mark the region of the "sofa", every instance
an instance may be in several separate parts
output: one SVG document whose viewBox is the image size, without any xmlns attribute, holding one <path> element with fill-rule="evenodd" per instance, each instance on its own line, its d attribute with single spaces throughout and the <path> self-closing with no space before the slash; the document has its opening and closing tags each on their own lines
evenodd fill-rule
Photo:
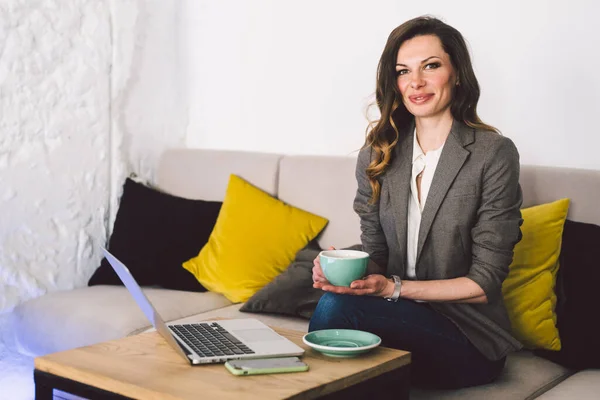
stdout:
<svg viewBox="0 0 600 400">
<path fill-rule="evenodd" d="M 231 151 L 194 149 L 170 149 L 163 154 L 156 171 L 156 186 L 167 193 L 189 199 L 223 201 L 230 174 L 238 175 L 270 194 L 289 204 L 327 218 L 329 223 L 317 238 L 320 248 L 350 246 L 360 243 L 359 219 L 351 207 L 357 186 L 354 175 L 356 156 L 320 156 L 286 155 Z M 136 334 L 149 330 L 151 326 L 123 286 L 100 285 L 50 293 L 19 305 L 11 314 L 11 324 L 20 353 L 36 356 Z M 489 385 L 452 391 L 411 390 L 411 399 L 539 399 L 593 398 L 600 393 L 600 369 L 572 370 L 539 357 L 529 350 L 523 350 L 509 355 L 505 370 L 497 381 Z M 567 197 L 571 199 L 568 218 L 600 225 L 600 213 L 597 200 L 600 196 L 600 171 L 523 165 L 521 173 L 521 183 L 524 194 L 524 207 Z M 149 287 L 144 290 L 165 320 L 185 323 L 216 317 L 241 318 L 256 318 L 270 325 L 307 331 L 308 319 L 273 314 L 241 312 L 242 303 L 234 304 L 220 294 L 212 292 L 190 292 Z"/>
</svg>

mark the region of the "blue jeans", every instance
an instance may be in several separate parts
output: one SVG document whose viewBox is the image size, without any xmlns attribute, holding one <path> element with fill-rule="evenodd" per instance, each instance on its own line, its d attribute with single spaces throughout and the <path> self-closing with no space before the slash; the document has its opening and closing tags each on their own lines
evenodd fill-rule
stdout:
<svg viewBox="0 0 600 400">
<path fill-rule="evenodd" d="M 411 373 L 411 384 L 421 387 L 443 389 L 453 389 L 490 383 L 497 378 L 504 366 L 505 358 L 495 361 L 491 361 L 481 354 L 449 319 L 437 312 L 429 304 L 400 299 L 398 302 L 391 302 L 379 297 L 343 295 L 325 293 L 321 298 L 310 321 L 309 331 L 328 329 L 356 329 L 373 333 L 381 337 L 384 346 L 412 352 Z"/>
</svg>

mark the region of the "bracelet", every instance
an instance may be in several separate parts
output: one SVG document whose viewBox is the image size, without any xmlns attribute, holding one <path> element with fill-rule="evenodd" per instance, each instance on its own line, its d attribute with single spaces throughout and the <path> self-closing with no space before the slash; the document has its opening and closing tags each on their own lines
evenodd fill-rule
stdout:
<svg viewBox="0 0 600 400">
<path fill-rule="evenodd" d="M 401 286 L 402 286 L 402 282 L 399 276 L 395 275 L 391 275 L 392 280 L 394 281 L 394 286 L 395 284 L 394 290 L 391 296 L 390 297 L 386 297 L 386 300 L 391 301 L 397 302 L 400 296 Z"/>
</svg>

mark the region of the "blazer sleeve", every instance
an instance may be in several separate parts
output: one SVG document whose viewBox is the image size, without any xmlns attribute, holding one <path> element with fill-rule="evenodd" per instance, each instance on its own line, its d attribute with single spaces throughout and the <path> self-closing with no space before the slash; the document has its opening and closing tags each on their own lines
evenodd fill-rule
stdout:
<svg viewBox="0 0 600 400">
<path fill-rule="evenodd" d="M 383 230 L 380 223 L 379 204 L 379 199 L 373 204 L 368 203 L 372 195 L 372 190 L 366 173 L 366 169 L 370 163 L 372 151 L 371 147 L 364 147 L 359 153 L 357 161 L 356 172 L 356 177 L 358 186 L 356 196 L 353 204 L 353 208 L 360 218 L 361 234 L 361 240 L 363 247 L 363 251 L 367 252 L 370 256 L 371 260 L 381 267 L 387 268 L 389 251 Z"/>
<path fill-rule="evenodd" d="M 476 282 L 484 290 L 489 302 L 494 302 L 501 298 L 502 283 L 507 276 L 513 257 L 514 246 L 522 239 L 520 228 L 522 221 L 520 209 L 522 204 L 522 194 L 519 182 L 520 166 L 518 152 L 513 142 L 508 138 L 500 136 L 487 151 L 483 175 L 481 201 L 477 214 L 477 222 L 471 230 L 473 262 L 467 277 Z"/>
</svg>

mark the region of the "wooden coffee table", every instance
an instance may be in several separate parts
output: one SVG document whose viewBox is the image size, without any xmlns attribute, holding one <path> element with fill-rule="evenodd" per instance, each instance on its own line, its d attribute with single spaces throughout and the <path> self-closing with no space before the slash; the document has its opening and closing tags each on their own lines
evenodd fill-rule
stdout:
<svg viewBox="0 0 600 400">
<path fill-rule="evenodd" d="M 305 345 L 302 341 L 303 332 L 273 327 L 276 331 L 305 349 L 306 353 L 302 358 L 309 366 L 309 372 L 247 376 L 235 376 L 229 373 L 222 364 L 191 366 L 170 348 L 158 333 L 150 332 L 35 358 L 34 378 L 36 387 L 36 399 L 52 399 L 54 389 L 91 399 L 121 399 L 125 398 L 148 399 L 294 399 L 337 398 L 408 399 L 410 353 L 380 346 L 369 353 L 355 358 L 335 358 L 324 356 Z"/>
</svg>

